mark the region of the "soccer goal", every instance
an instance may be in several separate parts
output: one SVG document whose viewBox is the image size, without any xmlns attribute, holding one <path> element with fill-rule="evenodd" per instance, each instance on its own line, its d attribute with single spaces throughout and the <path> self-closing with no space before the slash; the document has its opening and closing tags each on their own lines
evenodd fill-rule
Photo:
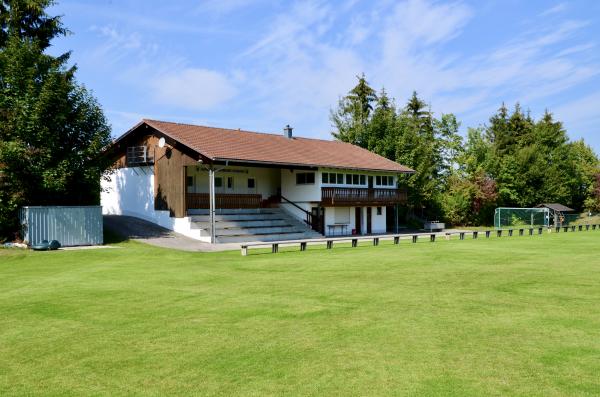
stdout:
<svg viewBox="0 0 600 397">
<path fill-rule="evenodd" d="M 548 208 L 516 208 L 500 207 L 495 210 L 494 221 L 494 225 L 496 228 L 517 227 L 538 227 L 543 226 L 548 227 L 550 223 L 550 213 Z"/>
</svg>

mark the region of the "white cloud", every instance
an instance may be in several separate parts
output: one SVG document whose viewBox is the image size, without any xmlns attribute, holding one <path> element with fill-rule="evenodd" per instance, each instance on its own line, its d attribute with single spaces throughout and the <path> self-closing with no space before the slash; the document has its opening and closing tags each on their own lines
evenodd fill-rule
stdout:
<svg viewBox="0 0 600 397">
<path fill-rule="evenodd" d="M 153 93 L 154 98 L 158 103 L 193 110 L 205 110 L 213 108 L 231 99 L 236 93 L 236 89 L 224 74 L 211 70 L 196 68 L 187 68 L 177 72 L 160 75 L 156 77 L 152 83 Z"/>
<path fill-rule="evenodd" d="M 466 127 L 485 120 L 504 100 L 508 105 L 520 100 L 525 107 L 585 83 L 598 73 L 596 43 L 581 34 L 590 26 L 588 21 L 570 20 L 560 13 L 567 7 L 561 3 L 545 11 L 555 16 L 551 22 L 539 15 L 526 21 L 530 30 L 512 33 L 502 42 L 490 43 L 473 56 L 468 45 L 458 45 L 470 23 L 481 17 L 481 9 L 462 1 L 404 0 L 374 0 L 368 4 L 356 1 L 337 6 L 325 1 L 309 0 L 290 3 L 277 15 L 269 16 L 270 23 L 257 32 L 244 32 L 247 45 L 235 56 L 210 64 L 146 42 L 147 36 L 120 32 L 112 25 L 96 30 L 107 41 L 98 51 L 97 59 L 128 60 L 116 71 L 119 81 L 146 94 L 157 103 L 194 112 L 201 111 L 213 120 L 253 129 L 269 129 L 289 123 L 296 125 L 299 135 L 328 136 L 329 128 L 328 111 L 356 82 L 356 75 L 365 72 L 372 86 L 378 89 L 383 86 L 402 106 L 414 89 L 439 112 L 456 112 Z M 264 0 L 208 0 L 200 4 L 199 10 L 218 14 L 238 11 Z M 488 32 L 480 30 L 481 38 L 489 37 Z M 187 113 L 178 111 L 182 120 Z"/>
<path fill-rule="evenodd" d="M 600 114 L 598 111 L 598 103 L 600 103 L 600 92 L 595 92 L 566 103 L 560 105 L 551 110 L 557 120 L 562 120 L 570 136 L 575 139 L 584 138 L 587 144 L 592 145 L 598 154 L 600 146 L 600 136 L 597 132 L 600 124 Z"/>
<path fill-rule="evenodd" d="M 559 3 L 554 6 L 548 9 L 547 9 L 540 14 L 540 16 L 547 16 L 555 14 L 561 13 L 567 10 L 567 4 L 565 3 Z"/>
<path fill-rule="evenodd" d="M 256 103 L 277 124 L 284 122 L 304 123 L 318 129 L 312 134 L 326 135 L 329 125 L 327 109 L 335 105 L 338 97 L 345 94 L 354 84 L 356 75 L 364 71 L 375 89 L 384 86 L 401 106 L 414 89 L 439 112 L 456 113 L 467 120 L 485 120 L 504 101 L 509 104 L 520 101 L 525 105 L 580 85 L 597 74 L 598 67 L 590 61 L 574 60 L 569 54 L 588 51 L 595 47 L 593 42 L 584 46 L 572 43 L 589 23 L 581 20 L 565 20 L 548 25 L 545 20 L 529 22 L 532 29 L 513 36 L 499 45 L 492 46 L 475 56 L 449 52 L 446 43 L 459 38 L 465 28 L 476 15 L 472 8 L 460 1 L 446 3 L 423 0 L 409 0 L 398 2 L 377 1 L 367 11 L 354 8 L 345 13 L 316 1 L 297 3 L 290 11 L 276 17 L 264 36 L 251 45 L 241 58 L 249 64 L 246 75 L 251 79 Z M 562 7 L 556 7 L 554 12 L 558 13 Z"/>
</svg>

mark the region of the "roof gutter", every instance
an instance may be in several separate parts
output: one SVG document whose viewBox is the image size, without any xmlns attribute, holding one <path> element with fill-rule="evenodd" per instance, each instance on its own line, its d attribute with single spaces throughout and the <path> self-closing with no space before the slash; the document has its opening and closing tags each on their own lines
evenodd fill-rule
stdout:
<svg viewBox="0 0 600 397">
<path fill-rule="evenodd" d="M 385 172 L 401 174 L 413 174 L 416 172 L 414 170 L 406 171 L 399 171 L 386 169 L 366 168 L 348 167 L 344 167 L 329 165 L 310 164 L 292 163 L 270 162 L 266 161 L 252 160 L 235 159 L 225 158 L 211 158 L 212 161 L 216 161 L 227 162 L 227 161 L 244 163 L 254 164 L 271 165 L 278 165 L 284 167 L 300 167 L 327 168 L 344 170 L 363 171 L 370 171 Z"/>
</svg>

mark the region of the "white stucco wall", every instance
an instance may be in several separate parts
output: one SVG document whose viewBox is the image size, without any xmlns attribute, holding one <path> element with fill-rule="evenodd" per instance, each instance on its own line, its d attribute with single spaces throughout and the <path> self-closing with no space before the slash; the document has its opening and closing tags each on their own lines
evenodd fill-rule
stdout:
<svg viewBox="0 0 600 397">
<path fill-rule="evenodd" d="M 377 207 L 372 207 L 372 233 L 377 234 L 382 233 L 386 233 L 386 207 L 381 207 L 382 211 L 381 215 L 377 215 Z M 366 211 L 364 220 L 366 220 Z"/>
<path fill-rule="evenodd" d="M 281 194 L 288 199 L 297 203 L 316 202 L 320 202 L 321 198 L 321 185 L 320 174 L 316 171 L 295 170 L 283 169 L 281 171 Z M 301 172 L 314 172 L 315 176 L 315 184 L 296 185 L 296 174 Z"/>
<path fill-rule="evenodd" d="M 110 177 L 110 181 L 102 180 L 101 202 L 103 214 L 108 215 L 123 215 L 132 216 L 143 219 L 195 239 L 203 241 L 210 241 L 210 237 L 206 232 L 199 229 L 192 229 L 189 218 L 174 218 L 170 217 L 169 211 L 158 211 L 154 209 L 154 178 L 153 167 L 137 167 L 117 169 Z"/>
<path fill-rule="evenodd" d="M 382 214 L 377 216 L 377 207 L 371 207 L 372 221 L 372 234 L 381 234 L 386 233 L 387 224 L 386 223 L 386 207 L 382 207 Z M 333 232 L 330 234 L 329 229 L 326 225 L 332 225 L 336 223 L 336 211 L 344 211 L 340 208 L 349 208 L 347 207 L 325 207 L 325 233 L 328 235 L 333 235 Z M 350 220 L 347 229 L 349 235 L 353 229 L 357 229 L 356 224 L 356 207 L 350 207 Z M 361 228 L 362 234 L 366 234 L 367 230 L 367 207 L 361 207 Z M 341 230 L 340 228 L 335 228 L 335 234 L 339 234 Z"/>
</svg>

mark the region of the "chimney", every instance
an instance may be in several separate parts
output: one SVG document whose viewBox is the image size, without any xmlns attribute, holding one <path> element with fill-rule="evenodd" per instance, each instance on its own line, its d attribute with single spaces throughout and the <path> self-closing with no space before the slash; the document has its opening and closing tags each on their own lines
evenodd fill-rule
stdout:
<svg viewBox="0 0 600 397">
<path fill-rule="evenodd" d="M 292 132 L 293 128 L 289 126 L 289 123 L 284 129 L 284 136 L 289 139 L 291 139 L 293 137 Z"/>
</svg>

